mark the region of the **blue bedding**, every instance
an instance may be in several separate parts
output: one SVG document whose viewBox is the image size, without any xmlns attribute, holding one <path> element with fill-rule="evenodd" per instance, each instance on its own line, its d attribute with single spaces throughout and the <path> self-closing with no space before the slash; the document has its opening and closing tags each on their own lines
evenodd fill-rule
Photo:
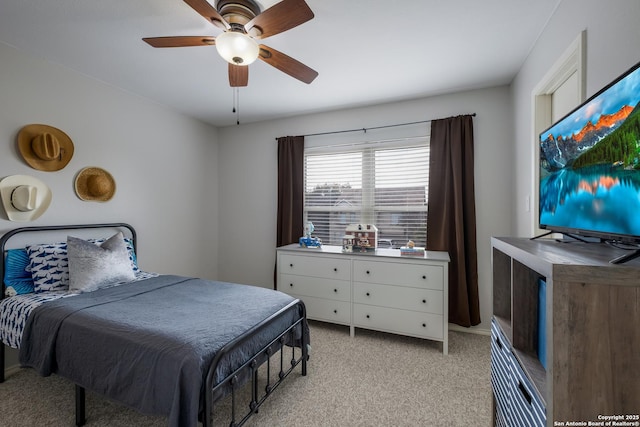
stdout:
<svg viewBox="0 0 640 427">
<path fill-rule="evenodd" d="M 26 324 L 20 350 L 20 362 L 45 376 L 56 373 L 83 387 L 113 399 L 144 413 L 168 415 L 170 426 L 196 426 L 200 402 L 200 395 L 207 369 L 218 351 L 227 343 L 296 300 L 284 293 L 257 287 L 168 275 L 163 275 L 126 285 L 99 290 L 42 304 L 33 311 Z M 243 363 L 302 315 L 298 309 L 293 309 L 220 364 L 216 373 L 217 383 Z"/>
</svg>

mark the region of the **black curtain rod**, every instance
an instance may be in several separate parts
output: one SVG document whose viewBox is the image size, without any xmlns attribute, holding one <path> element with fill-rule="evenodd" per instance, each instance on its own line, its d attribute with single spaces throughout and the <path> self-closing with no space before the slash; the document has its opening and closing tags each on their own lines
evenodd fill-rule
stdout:
<svg viewBox="0 0 640 427">
<path fill-rule="evenodd" d="M 359 132 L 361 131 L 365 133 L 369 130 L 375 130 L 379 129 L 410 125 L 423 123 L 427 123 L 436 119 L 430 119 L 432 120 L 427 120 L 411 122 L 389 125 L 380 126 L 367 128 L 353 129 L 336 131 L 299 135 L 304 137 L 319 136 L 334 134 L 354 132 Z M 471 113 L 470 116 L 475 117 L 477 113 Z M 274 138 L 277 140 L 279 138 Z"/>
</svg>

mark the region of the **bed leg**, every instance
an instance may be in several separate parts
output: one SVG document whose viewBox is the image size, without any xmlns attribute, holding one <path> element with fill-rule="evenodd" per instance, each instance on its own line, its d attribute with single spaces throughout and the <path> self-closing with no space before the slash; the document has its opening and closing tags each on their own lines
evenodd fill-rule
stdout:
<svg viewBox="0 0 640 427">
<path fill-rule="evenodd" d="M 86 421 L 85 414 L 85 389 L 77 384 L 75 387 L 75 393 L 76 415 L 76 426 L 84 426 Z"/>
<path fill-rule="evenodd" d="M 258 364 L 254 363 L 253 375 L 252 394 L 251 409 L 255 412 L 253 413 L 258 413 L 258 408 L 257 404 L 259 392 L 258 377 L 258 372 L 257 365 Z"/>
<path fill-rule="evenodd" d="M 302 343 L 301 347 L 302 351 L 302 365 L 301 372 L 302 376 L 306 376 L 307 374 L 307 361 L 309 357 L 308 353 L 309 351 L 306 334 L 307 334 L 304 327 L 302 329 L 302 338 L 301 343 Z"/>
</svg>

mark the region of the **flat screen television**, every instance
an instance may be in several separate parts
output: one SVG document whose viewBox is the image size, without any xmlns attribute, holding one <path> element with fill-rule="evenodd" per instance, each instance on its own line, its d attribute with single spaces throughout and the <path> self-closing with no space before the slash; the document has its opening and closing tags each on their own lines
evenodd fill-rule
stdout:
<svg viewBox="0 0 640 427">
<path fill-rule="evenodd" d="M 640 244 L 640 63 L 638 63 L 539 135 L 540 158 L 539 167 L 539 228 L 574 236 L 583 236 L 636 245 Z"/>
</svg>

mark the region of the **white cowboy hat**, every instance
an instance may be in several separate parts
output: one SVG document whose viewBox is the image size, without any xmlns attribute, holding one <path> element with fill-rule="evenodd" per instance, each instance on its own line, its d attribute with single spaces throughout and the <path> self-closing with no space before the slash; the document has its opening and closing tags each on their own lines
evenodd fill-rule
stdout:
<svg viewBox="0 0 640 427">
<path fill-rule="evenodd" d="M 51 191 L 47 185 L 35 177 L 24 175 L 13 175 L 5 178 L 0 181 L 0 194 L 4 208 L 10 221 L 26 222 L 34 220 L 41 216 L 49 207 L 52 197 Z"/>
</svg>

